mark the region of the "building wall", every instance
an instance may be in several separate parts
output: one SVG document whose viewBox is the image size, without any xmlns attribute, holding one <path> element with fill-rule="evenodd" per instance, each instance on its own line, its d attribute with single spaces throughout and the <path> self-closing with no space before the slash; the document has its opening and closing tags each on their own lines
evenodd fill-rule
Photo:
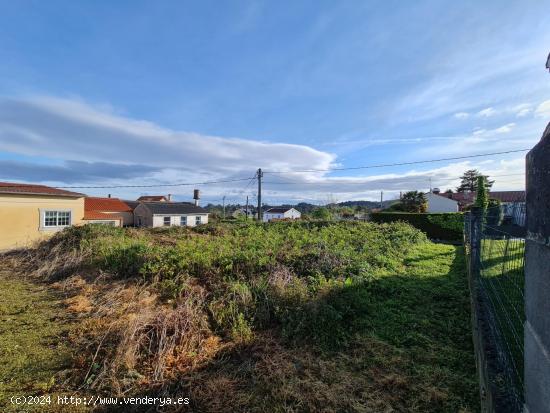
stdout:
<svg viewBox="0 0 550 413">
<path fill-rule="evenodd" d="M 134 225 L 138 226 L 149 227 L 153 227 L 153 217 L 150 211 L 142 204 L 140 204 L 135 208 L 133 213 L 134 215 Z"/>
<path fill-rule="evenodd" d="M 79 225 L 83 223 L 84 211 L 84 198 L 74 198 L 50 196 L 32 195 L 20 195 L 0 194 L 0 250 L 3 250 L 26 246 L 37 240 L 42 239 L 58 231 L 58 229 L 49 229 L 41 228 L 41 215 L 40 211 L 45 209 L 52 210 L 71 210 L 71 221 L 72 225 Z"/>
<path fill-rule="evenodd" d="M 134 213 L 132 212 L 117 212 L 103 211 L 99 211 L 106 214 L 116 214 L 122 217 L 123 219 L 123 225 L 126 226 L 130 226 L 134 225 Z"/>
<path fill-rule="evenodd" d="M 280 213 L 264 213 L 263 216 L 263 222 L 268 222 L 274 219 L 283 219 L 284 217 L 284 215 Z"/>
<path fill-rule="evenodd" d="M 84 222 L 88 224 L 100 224 L 116 226 L 117 227 L 121 226 L 121 221 L 119 220 L 113 219 L 115 220 L 109 220 L 107 217 L 106 219 L 98 220 L 85 220 Z"/>
<path fill-rule="evenodd" d="M 295 219 L 300 219 L 301 217 L 301 213 L 297 210 L 293 208 L 284 213 L 284 218 Z"/>
<path fill-rule="evenodd" d="M 171 226 L 180 226 L 180 220 L 181 216 L 187 216 L 187 226 L 192 227 L 196 226 L 196 217 L 197 215 L 201 216 L 201 224 L 208 224 L 208 214 L 183 214 L 171 215 L 167 214 L 165 215 L 154 215 L 152 218 L 152 227 L 160 227 L 164 226 L 164 217 L 169 216 L 171 219 Z"/>
<path fill-rule="evenodd" d="M 428 207 L 427 212 L 432 213 L 437 213 L 458 212 L 458 203 L 452 200 L 432 193 L 426 193 L 425 196 L 428 202 Z"/>
<path fill-rule="evenodd" d="M 263 214 L 263 222 L 268 222 L 275 219 L 297 219 L 301 218 L 301 213 L 298 211 L 294 209 L 290 209 L 283 214 L 284 213 L 271 213 L 267 212 Z"/>
</svg>

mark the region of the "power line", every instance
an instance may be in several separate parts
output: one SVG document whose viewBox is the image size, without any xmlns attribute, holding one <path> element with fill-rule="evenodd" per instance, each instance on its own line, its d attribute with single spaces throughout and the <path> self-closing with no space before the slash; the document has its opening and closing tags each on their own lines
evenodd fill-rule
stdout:
<svg viewBox="0 0 550 413">
<path fill-rule="evenodd" d="M 420 176 L 410 177 L 414 179 L 409 179 L 405 176 L 398 177 L 392 178 L 378 179 L 374 179 L 370 181 L 354 182 L 333 182 L 329 181 L 319 182 L 280 181 L 262 181 L 267 184 L 286 185 L 286 184 L 293 185 L 338 185 L 336 184 L 345 185 L 366 185 L 371 183 L 392 182 L 396 180 L 400 180 L 405 181 L 402 183 L 426 182 L 430 178 L 429 174 L 424 177 Z M 445 178 L 434 178 L 433 176 L 435 182 L 446 181 L 452 181 L 461 179 L 461 177 Z M 490 175 L 491 178 L 495 177 L 518 176 L 524 176 L 524 173 L 518 173 L 515 174 Z M 370 178 L 368 177 L 362 177 L 365 178 Z"/>
<path fill-rule="evenodd" d="M 522 149 L 498 152 L 487 153 L 456 157 L 452 157 L 435 159 L 418 161 L 394 163 L 390 164 L 379 164 L 363 166 L 341 168 L 319 169 L 302 170 L 282 171 L 264 171 L 264 173 L 271 174 L 282 174 L 299 173 L 322 172 L 338 171 L 353 170 L 366 169 L 409 165 L 427 163 L 455 160 L 472 158 L 506 154 L 529 151 L 531 148 L 527 149 Z"/>
</svg>

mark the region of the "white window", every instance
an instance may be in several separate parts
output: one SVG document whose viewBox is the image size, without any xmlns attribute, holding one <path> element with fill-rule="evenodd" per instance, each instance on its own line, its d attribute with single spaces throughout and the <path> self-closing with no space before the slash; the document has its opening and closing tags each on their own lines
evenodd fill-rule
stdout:
<svg viewBox="0 0 550 413">
<path fill-rule="evenodd" d="M 195 223 L 196 225 L 200 225 L 201 223 L 201 216 L 197 215 L 195 219 Z"/>
<path fill-rule="evenodd" d="M 180 219 L 180 226 L 187 226 L 187 217 L 185 216 L 181 216 Z"/>
<path fill-rule="evenodd" d="M 65 227 L 71 225 L 71 211 L 44 210 L 46 211 L 42 211 L 42 227 L 46 229 L 52 229 Z"/>
<path fill-rule="evenodd" d="M 171 218 L 172 217 L 167 216 L 163 217 L 163 225 L 166 226 L 170 226 L 171 222 Z"/>
</svg>

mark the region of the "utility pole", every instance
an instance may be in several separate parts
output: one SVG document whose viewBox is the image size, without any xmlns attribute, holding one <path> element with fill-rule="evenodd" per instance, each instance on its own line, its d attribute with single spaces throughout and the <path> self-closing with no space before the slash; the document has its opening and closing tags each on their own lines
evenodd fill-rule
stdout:
<svg viewBox="0 0 550 413">
<path fill-rule="evenodd" d="M 381 191 L 380 198 L 380 207 L 382 210 L 383 206 L 383 191 Z"/>
<path fill-rule="evenodd" d="M 258 211 L 257 215 L 258 217 L 258 221 L 262 222 L 262 214 L 261 193 L 261 189 L 263 173 L 261 168 L 259 168 L 257 172 L 258 186 L 258 197 L 257 201 L 258 207 Z"/>
<path fill-rule="evenodd" d="M 222 198 L 222 204 L 223 212 L 222 216 L 224 220 L 225 218 L 225 201 L 226 197 L 225 194 Z"/>
<path fill-rule="evenodd" d="M 249 203 L 249 198 L 247 194 L 246 201 L 246 207 L 245 212 L 246 216 L 246 220 L 248 220 Z"/>
</svg>

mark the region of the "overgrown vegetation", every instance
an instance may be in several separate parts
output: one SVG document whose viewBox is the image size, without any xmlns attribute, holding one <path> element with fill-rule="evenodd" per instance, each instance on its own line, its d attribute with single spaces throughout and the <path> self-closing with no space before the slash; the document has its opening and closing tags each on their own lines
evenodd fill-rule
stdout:
<svg viewBox="0 0 550 413">
<path fill-rule="evenodd" d="M 467 289 L 462 259 L 454 247 L 430 244 L 423 233 L 404 223 L 380 224 L 352 222 L 285 222 L 268 224 L 241 223 L 203 226 L 192 229 L 179 227 L 143 230 L 95 226 L 70 228 L 21 256 L 36 276 L 52 282 L 67 294 L 68 309 L 82 317 L 79 332 L 71 336 L 78 353 L 74 361 L 73 383 L 79 383 L 83 391 L 128 394 L 174 394 L 185 389 L 197 411 L 392 411 L 474 411 L 476 406 L 475 370 L 470 342 Z"/>
<path fill-rule="evenodd" d="M 406 222 L 425 233 L 430 238 L 451 241 L 461 241 L 463 236 L 463 213 L 409 213 L 381 212 L 371 214 L 372 221 L 381 223 L 400 222 Z"/>
</svg>

